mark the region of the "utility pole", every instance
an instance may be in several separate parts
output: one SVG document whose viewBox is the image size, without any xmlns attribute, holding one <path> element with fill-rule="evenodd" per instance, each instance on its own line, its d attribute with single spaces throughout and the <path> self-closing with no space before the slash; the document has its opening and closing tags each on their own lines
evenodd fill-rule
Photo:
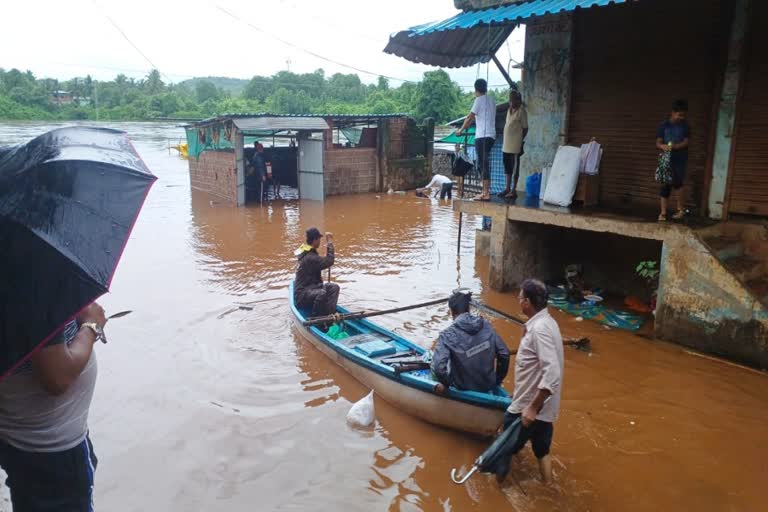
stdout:
<svg viewBox="0 0 768 512">
<path fill-rule="evenodd" d="M 285 62 L 286 62 L 287 66 L 287 71 L 290 72 L 291 59 L 289 58 L 287 58 Z"/>
<path fill-rule="evenodd" d="M 98 81 L 94 81 L 93 83 L 93 87 L 94 101 L 96 113 L 96 120 L 98 123 L 99 119 L 99 115 L 98 94 Z"/>
</svg>

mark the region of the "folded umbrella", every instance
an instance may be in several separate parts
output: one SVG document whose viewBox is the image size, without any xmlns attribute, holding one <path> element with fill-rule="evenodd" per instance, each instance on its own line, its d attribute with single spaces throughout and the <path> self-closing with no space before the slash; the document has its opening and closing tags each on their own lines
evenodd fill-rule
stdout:
<svg viewBox="0 0 768 512">
<path fill-rule="evenodd" d="M 0 380 L 9 374 L 56 334 L 61 327 L 97 298 L 107 292 L 119 260 L 148 191 L 156 179 L 138 155 L 124 132 L 104 128 L 70 127 L 50 131 L 24 144 L 0 149 L 0 280 L 3 284 L 0 291 Z"/>
<path fill-rule="evenodd" d="M 519 417 L 497 437 L 491 444 L 475 461 L 472 468 L 464 475 L 460 477 L 455 469 L 451 469 L 451 478 L 454 483 L 463 484 L 478 470 L 485 473 L 495 473 L 503 458 L 508 456 L 510 451 L 516 444 L 518 440 L 522 425 Z"/>
</svg>

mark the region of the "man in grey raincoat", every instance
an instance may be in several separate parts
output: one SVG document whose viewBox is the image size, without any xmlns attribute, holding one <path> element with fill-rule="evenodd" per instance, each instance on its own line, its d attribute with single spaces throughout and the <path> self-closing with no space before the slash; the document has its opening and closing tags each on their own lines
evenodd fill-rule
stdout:
<svg viewBox="0 0 768 512">
<path fill-rule="evenodd" d="M 436 390 L 444 393 L 445 387 L 452 386 L 459 389 L 483 392 L 489 392 L 502 383 L 508 372 L 510 356 L 509 350 L 488 321 L 481 317 L 469 313 L 471 296 L 467 293 L 456 292 L 449 298 L 449 306 L 454 323 L 440 334 L 432 359 L 432 370 L 440 383 Z"/>
</svg>

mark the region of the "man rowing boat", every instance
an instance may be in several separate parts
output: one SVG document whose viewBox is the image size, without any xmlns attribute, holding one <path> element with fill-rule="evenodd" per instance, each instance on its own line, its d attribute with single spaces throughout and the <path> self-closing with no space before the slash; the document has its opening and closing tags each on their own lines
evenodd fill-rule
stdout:
<svg viewBox="0 0 768 512">
<path fill-rule="evenodd" d="M 510 356 L 509 350 L 488 321 L 481 317 L 470 314 L 471 294 L 458 291 L 449 298 L 449 306 L 454 323 L 440 334 L 432 361 L 432 369 L 440 383 L 437 388 L 437 392 L 445 392 L 446 386 L 452 386 L 458 389 L 488 393 L 502 383 L 508 372 Z"/>
<path fill-rule="evenodd" d="M 338 285 L 331 283 L 324 283 L 321 275 L 322 271 L 333 266 L 334 260 L 333 233 L 326 233 L 326 256 L 320 256 L 317 251 L 320 246 L 323 236 L 318 229 L 313 227 L 306 231 L 306 242 L 296 252 L 298 259 L 298 265 L 294 285 L 294 299 L 296 306 L 300 308 L 311 309 L 311 316 L 323 316 L 335 313 L 340 290 Z"/>
</svg>

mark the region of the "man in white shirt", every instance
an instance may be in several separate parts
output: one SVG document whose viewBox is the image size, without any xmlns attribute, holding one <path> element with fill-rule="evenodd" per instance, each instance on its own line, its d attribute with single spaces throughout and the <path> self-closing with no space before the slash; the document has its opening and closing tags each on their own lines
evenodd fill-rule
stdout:
<svg viewBox="0 0 768 512">
<path fill-rule="evenodd" d="M 496 107 L 494 99 L 487 95 L 487 82 L 483 79 L 477 79 L 474 85 L 476 97 L 472 106 L 471 111 L 465 119 L 461 128 L 455 132 L 459 136 L 474 122 L 476 126 L 475 136 L 476 158 L 477 167 L 482 176 L 483 192 L 474 199 L 482 201 L 490 201 L 490 152 L 496 136 Z"/>
<path fill-rule="evenodd" d="M 511 404 L 505 413 L 504 429 L 520 418 L 522 426 L 517 442 L 510 447 L 496 471 L 497 480 L 502 483 L 509 470 L 510 459 L 530 440 L 534 454 L 538 460 L 541 477 L 546 484 L 552 482 L 552 468 L 550 450 L 553 434 L 553 424 L 559 413 L 564 365 L 563 343 L 559 327 L 547 310 L 548 292 L 545 284 L 538 280 L 528 279 L 522 284 L 519 296 L 522 311 L 528 318 L 516 357 L 514 376 L 514 390 Z"/>
<path fill-rule="evenodd" d="M 451 179 L 440 174 L 434 174 L 432 179 L 423 189 L 417 189 L 417 192 L 420 192 L 428 197 L 431 192 L 434 191 L 434 196 L 437 197 L 439 188 L 440 200 L 447 198 L 452 200 L 452 193 L 453 183 Z"/>
</svg>

